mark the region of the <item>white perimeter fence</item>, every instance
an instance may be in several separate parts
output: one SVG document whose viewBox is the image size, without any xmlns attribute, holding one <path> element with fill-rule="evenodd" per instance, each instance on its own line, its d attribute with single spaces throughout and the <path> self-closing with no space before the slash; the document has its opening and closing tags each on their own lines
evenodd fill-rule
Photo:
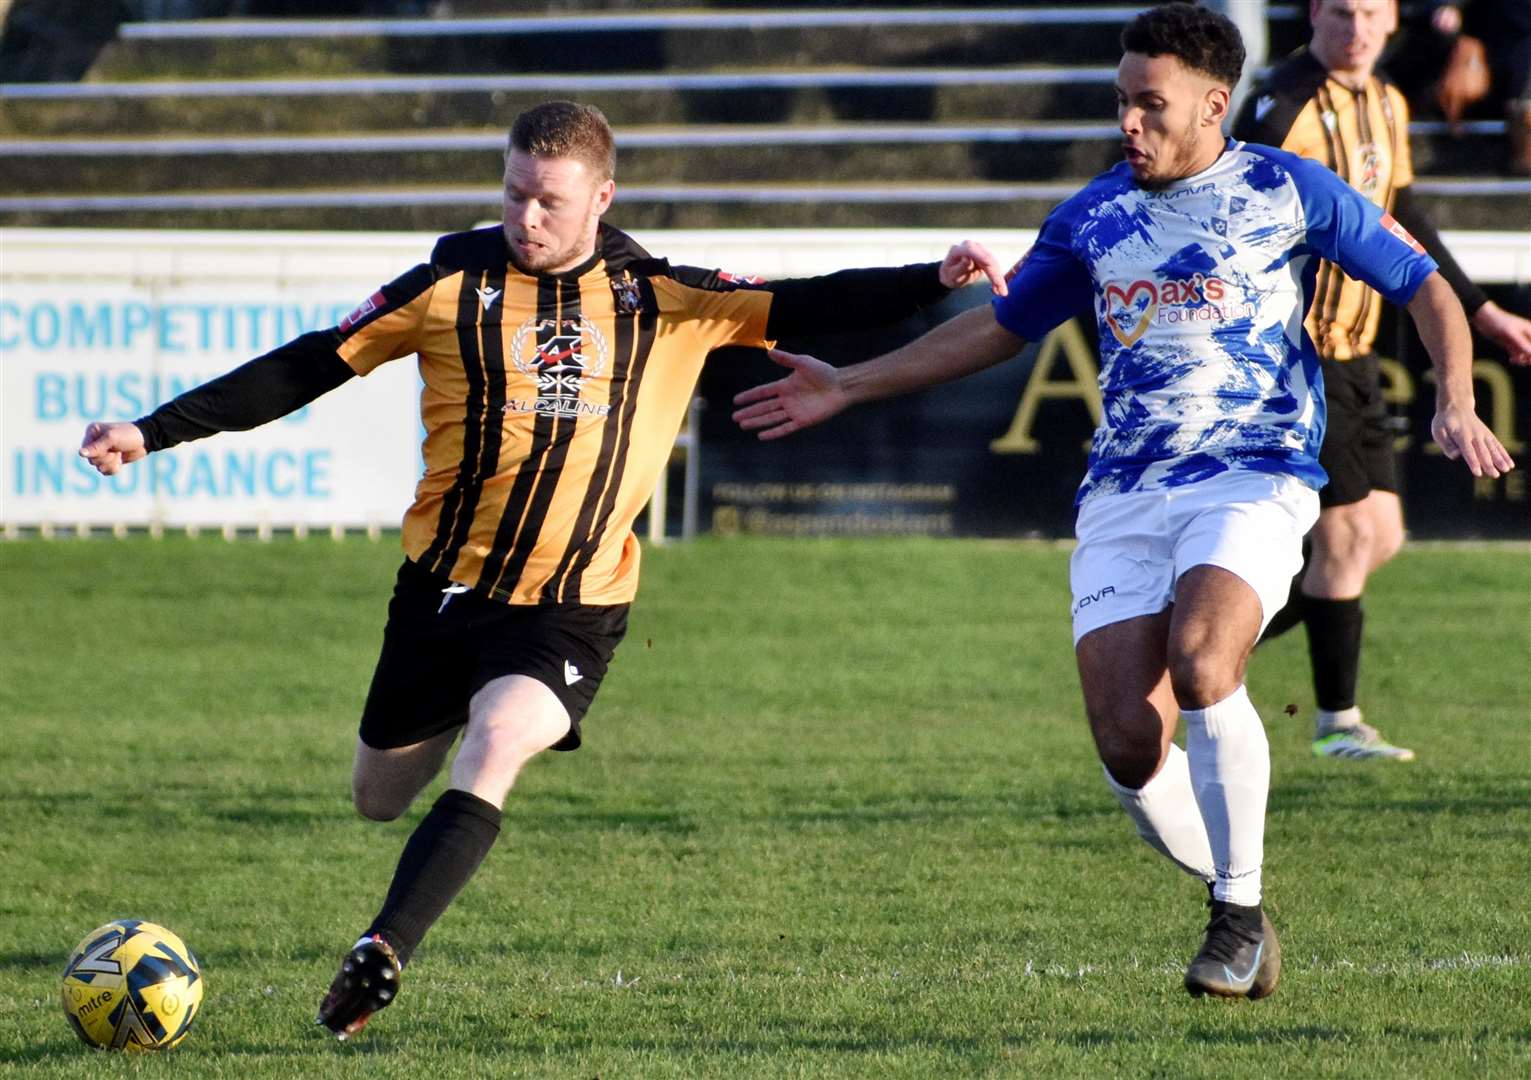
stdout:
<svg viewBox="0 0 1531 1080">
<path fill-rule="evenodd" d="M 133 420 L 174 395 L 309 330 L 331 327 L 380 285 L 428 257 L 435 237 L 428 234 L 116 231 L 110 230 L 0 230 L 0 523 L 9 536 L 21 531 L 165 528 L 243 530 L 378 530 L 397 526 L 420 474 L 419 375 L 408 360 L 390 364 L 282 420 L 247 433 L 228 433 L 156 454 L 111 478 L 100 477 L 76 455 L 84 426 L 94 420 Z M 1007 262 L 1019 257 L 1035 236 L 1031 230 L 976 231 L 961 236 L 947 230 L 640 231 L 639 242 L 672 261 L 770 277 L 812 275 L 850 266 L 893 265 L 939 258 L 954 239 L 977 238 Z M 1531 234 L 1519 233 L 1451 233 L 1445 238 L 1470 276 L 1481 282 L 1531 284 Z M 694 522 L 695 432 L 680 433 L 688 468 L 686 521 Z M 662 529 L 663 512 L 650 515 Z"/>
</svg>

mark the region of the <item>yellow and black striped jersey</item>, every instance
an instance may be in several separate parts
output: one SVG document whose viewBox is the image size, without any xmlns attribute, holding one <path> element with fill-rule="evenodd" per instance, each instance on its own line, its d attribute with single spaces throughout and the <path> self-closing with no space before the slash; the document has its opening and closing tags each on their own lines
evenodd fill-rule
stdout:
<svg viewBox="0 0 1531 1080">
<path fill-rule="evenodd" d="M 584 265 L 563 274 L 528 276 L 509 267 L 498 228 L 441 240 L 429 265 L 409 272 L 368 301 L 336 351 L 362 376 L 391 359 L 417 354 L 421 380 L 424 472 L 402 526 L 405 552 L 427 569 L 512 603 L 564 602 L 615 604 L 633 599 L 640 551 L 630 525 L 644 507 L 667 460 L 707 353 L 723 345 L 765 345 L 770 292 L 681 279 L 656 260 L 609 260 L 603 248 Z"/>
<path fill-rule="evenodd" d="M 406 356 L 419 357 L 424 471 L 402 525 L 405 553 L 428 570 L 510 604 L 630 602 L 636 591 L 640 549 L 631 528 L 665 468 L 704 362 L 714 348 L 771 345 L 783 333 L 856 329 L 895 321 L 947 295 L 935 263 L 769 282 L 652 259 L 626 235 L 603 224 L 591 259 L 566 273 L 527 275 L 512 267 L 498 226 L 442 237 L 430 259 L 379 289 L 333 330 L 308 334 L 157 409 L 139 423 L 151 450 L 218 431 L 251 427 L 289 412 L 347 379 Z"/>
<path fill-rule="evenodd" d="M 1277 147 L 1323 163 L 1384 211 L 1394 211 L 1396 195 L 1414 180 L 1408 138 L 1408 106 L 1399 89 L 1375 73 L 1357 90 L 1330 77 L 1324 67 L 1304 47 L 1275 67 L 1261 86 L 1246 100 L 1233 131 L 1234 138 Z M 1337 265 L 1325 261 L 1319 266 L 1313 301 L 1305 325 L 1322 358 L 1348 361 L 1373 351 L 1383 303 L 1374 289 L 1345 275 Z"/>
</svg>

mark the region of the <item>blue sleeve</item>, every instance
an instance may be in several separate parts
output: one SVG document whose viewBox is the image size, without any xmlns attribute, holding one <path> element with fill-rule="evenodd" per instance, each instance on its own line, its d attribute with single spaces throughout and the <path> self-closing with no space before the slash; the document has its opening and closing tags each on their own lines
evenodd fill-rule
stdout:
<svg viewBox="0 0 1531 1080">
<path fill-rule="evenodd" d="M 996 321 L 1012 333 L 1028 341 L 1039 341 L 1053 328 L 1093 305 L 1094 290 L 1088 270 L 1074 254 L 1071 244 L 1074 214 L 1070 203 L 1063 203 L 1048 216 L 1035 243 L 1008 276 L 1008 294 L 992 301 Z"/>
<path fill-rule="evenodd" d="M 1338 265 L 1351 277 L 1371 285 L 1394 304 L 1406 305 L 1426 278 L 1439 267 L 1402 225 L 1319 163 L 1294 157 L 1289 164 L 1299 191 L 1305 217 L 1307 245 L 1312 252 Z"/>
</svg>

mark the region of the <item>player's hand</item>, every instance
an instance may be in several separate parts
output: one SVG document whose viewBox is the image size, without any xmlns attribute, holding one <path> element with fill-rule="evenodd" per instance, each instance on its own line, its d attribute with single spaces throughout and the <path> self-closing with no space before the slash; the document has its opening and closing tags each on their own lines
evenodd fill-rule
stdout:
<svg viewBox="0 0 1531 1080">
<path fill-rule="evenodd" d="M 1471 320 L 1475 328 L 1501 346 L 1507 353 L 1511 363 L 1517 365 L 1531 365 L 1531 321 L 1507 311 L 1491 301 L 1482 305 L 1474 314 Z"/>
<path fill-rule="evenodd" d="M 78 455 L 84 458 L 103 475 L 112 475 L 118 472 L 123 465 L 140 460 L 147 455 L 142 431 L 134 424 L 122 422 L 114 423 L 93 422 L 87 426 Z"/>
<path fill-rule="evenodd" d="M 966 240 L 950 248 L 940 267 L 940 281 L 948 289 L 959 288 L 975 282 L 981 277 L 988 277 L 993 294 L 1001 296 L 1007 295 L 1008 287 L 1005 278 L 1006 269 L 985 246 L 975 241 Z"/>
<path fill-rule="evenodd" d="M 744 430 L 757 432 L 760 440 L 771 440 L 783 437 L 826 420 L 845 408 L 850 402 L 841 385 L 838 370 L 814 357 L 771 349 L 767 354 L 774 362 L 790 370 L 788 377 L 743 391 L 735 396 L 732 418 Z"/>
<path fill-rule="evenodd" d="M 1471 408 L 1453 404 L 1439 406 L 1431 424 L 1431 434 L 1448 459 L 1462 459 L 1474 477 L 1487 476 L 1496 478 L 1514 468 L 1514 462 L 1496 437 Z"/>
</svg>

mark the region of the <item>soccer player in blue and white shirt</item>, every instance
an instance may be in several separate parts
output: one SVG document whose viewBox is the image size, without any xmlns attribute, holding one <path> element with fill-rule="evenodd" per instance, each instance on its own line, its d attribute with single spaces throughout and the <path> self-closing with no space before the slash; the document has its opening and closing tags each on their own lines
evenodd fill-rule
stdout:
<svg viewBox="0 0 1531 1080">
<path fill-rule="evenodd" d="M 1264 728 L 1244 688 L 1244 666 L 1266 620 L 1282 606 L 1326 477 L 1317 460 L 1325 419 L 1319 359 L 1303 327 L 1319 259 L 1329 259 L 1409 311 L 1437 369 L 1437 408 L 1431 432 L 1447 456 L 1464 460 L 1473 475 L 1498 476 L 1514 463 L 1474 411 L 1469 326 L 1450 287 L 1408 232 L 1321 165 L 1278 150 L 1226 140 L 1221 131 L 1245 52 L 1230 21 L 1201 7 L 1174 3 L 1149 9 L 1126 26 L 1116 82 L 1124 161 L 1055 209 L 1000 296 L 881 358 L 837 370 L 807 356 L 772 353 L 792 374 L 737 396 L 735 420 L 769 440 L 820 422 L 851 405 L 954 379 L 1003 361 L 1071 316 L 1090 310 L 1098 323 L 1104 412 L 1079 494 L 1071 577 L 1076 655 L 1088 718 L 1108 784 L 1147 842 L 1212 889 L 1212 919 L 1184 981 L 1191 994 L 1259 998 L 1275 990 L 1280 948 L 1261 906 L 1261 868 L 1270 761 Z M 1187 724 L 1185 752 L 1171 741 L 1180 716 Z"/>
</svg>

